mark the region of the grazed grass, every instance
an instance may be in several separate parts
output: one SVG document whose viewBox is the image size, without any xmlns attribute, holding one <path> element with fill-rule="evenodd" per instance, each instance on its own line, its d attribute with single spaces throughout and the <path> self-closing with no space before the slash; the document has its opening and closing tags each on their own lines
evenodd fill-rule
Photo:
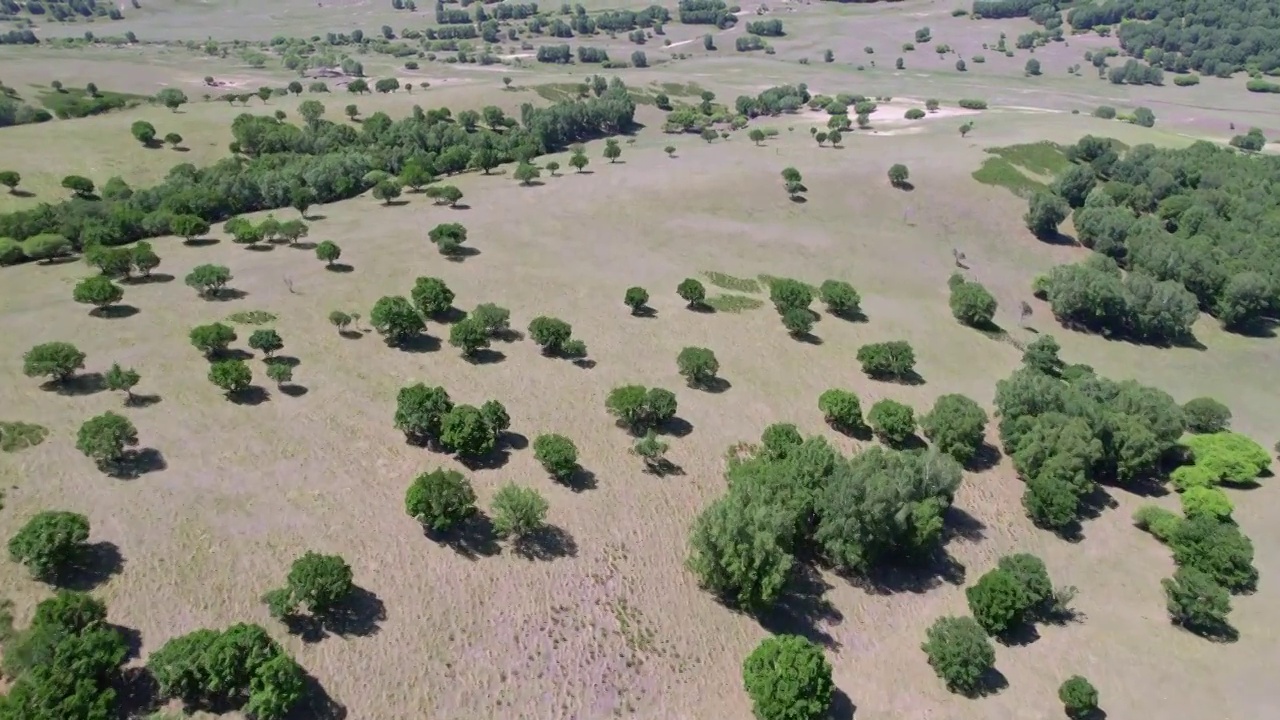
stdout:
<svg viewBox="0 0 1280 720">
<path fill-rule="evenodd" d="M 703 92 L 703 88 L 696 83 L 691 82 L 687 83 L 671 82 L 665 82 L 660 85 L 663 92 L 670 96 L 689 97 L 697 97 Z"/>
<path fill-rule="evenodd" d="M 705 304 L 718 312 L 731 313 L 739 313 L 757 309 L 764 306 L 764 302 L 758 299 L 741 295 L 727 294 L 721 294 L 706 298 Z"/>
<path fill-rule="evenodd" d="M 227 317 L 228 321 L 239 324 L 258 325 L 269 323 L 277 320 L 277 315 L 267 311 L 255 310 L 237 312 Z"/>
<path fill-rule="evenodd" d="M 758 293 L 762 291 L 761 285 L 757 280 L 749 278 L 742 278 L 716 271 L 704 271 L 703 274 L 712 285 L 735 292 L 741 292 Z"/>
<path fill-rule="evenodd" d="M 1055 175 L 1068 167 L 1070 163 L 1059 144 L 1047 141 L 989 148 L 985 152 L 1001 157 L 1015 166 L 1019 166 L 1039 175 Z"/>
<path fill-rule="evenodd" d="M 759 275 L 760 283 L 766 288 L 771 288 L 772 284 L 780 280 L 788 279 L 795 280 L 794 278 L 785 278 L 764 274 Z M 818 293 L 818 287 L 812 284 L 802 281 L 796 280 L 807 287 L 812 295 L 816 297 Z"/>
<path fill-rule="evenodd" d="M 11 453 L 40 445 L 48 436 L 48 429 L 40 425 L 16 421 L 12 422 L 0 422 L 0 451 Z"/>
<path fill-rule="evenodd" d="M 138 106 L 148 100 L 147 96 L 99 90 L 96 96 L 92 96 L 83 88 L 64 88 L 60 91 L 52 89 L 42 90 L 37 94 L 41 104 L 59 118 L 78 118 Z"/>
<path fill-rule="evenodd" d="M 972 173 L 972 178 L 983 184 L 1007 188 L 1017 196 L 1026 197 L 1038 191 L 1047 191 L 1048 187 L 1045 183 L 1040 182 L 1029 177 L 1007 160 L 1001 157 L 994 157 L 985 159 L 980 168 Z"/>
</svg>

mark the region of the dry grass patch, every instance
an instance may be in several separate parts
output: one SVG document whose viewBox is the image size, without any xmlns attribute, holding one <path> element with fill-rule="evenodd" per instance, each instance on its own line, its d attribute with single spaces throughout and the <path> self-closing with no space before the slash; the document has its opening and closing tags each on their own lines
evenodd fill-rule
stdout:
<svg viewBox="0 0 1280 720">
<path fill-rule="evenodd" d="M 704 271 L 703 274 L 712 285 L 734 292 L 758 293 L 762 291 L 761 283 L 756 280 L 749 278 L 742 278 L 716 271 Z"/>
</svg>

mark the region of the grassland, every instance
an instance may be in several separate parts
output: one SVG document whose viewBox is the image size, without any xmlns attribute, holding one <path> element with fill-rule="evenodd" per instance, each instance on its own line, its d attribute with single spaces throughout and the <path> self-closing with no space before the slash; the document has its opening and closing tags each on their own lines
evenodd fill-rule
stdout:
<svg viewBox="0 0 1280 720">
<path fill-rule="evenodd" d="M 741 688 L 741 659 L 769 632 L 801 632 L 823 641 L 843 695 L 834 716 L 862 720 L 932 717 L 1035 720 L 1061 717 L 1056 686 L 1076 672 L 1094 680 L 1110 717 L 1257 718 L 1277 704 L 1268 661 L 1275 649 L 1280 508 L 1272 486 L 1237 497 L 1236 519 L 1258 546 L 1259 592 L 1233 600 L 1238 643 L 1211 644 L 1168 625 L 1159 580 L 1172 570 L 1168 551 L 1131 525 L 1132 510 L 1151 500 L 1122 492 L 1073 544 L 1034 529 L 1019 506 L 1022 485 L 1008 460 L 964 478 L 947 547 L 971 581 L 1012 550 L 1039 553 L 1058 583 L 1078 586 L 1082 622 L 1044 629 L 1033 644 L 996 650 L 1007 689 L 978 701 L 948 694 L 918 651 L 925 627 L 939 615 L 965 612 L 963 585 L 939 581 L 875 593 L 829 573 L 812 580 L 822 592 L 761 623 L 717 605 L 682 567 L 691 519 L 723 490 L 723 452 L 774 422 L 792 422 L 850 452 L 867 444 L 831 433 L 815 407 L 819 393 L 833 386 L 855 390 L 867 405 L 886 396 L 925 410 L 942 393 L 965 393 L 989 408 L 994 384 L 1020 363 L 1020 350 L 955 323 L 946 304 L 955 248 L 1001 304 L 995 321 L 1020 343 L 1052 331 L 1068 360 L 1164 388 L 1181 401 L 1208 394 L 1232 407 L 1234 428 L 1269 442 L 1278 436 L 1280 341 L 1226 334 L 1207 316 L 1194 329 L 1204 348 L 1153 349 L 1062 330 L 1029 291 L 1032 277 L 1087 251 L 1036 242 L 1019 219 L 1026 205 L 1007 185 L 1042 182 L 1061 162 L 1051 146 L 1102 133 L 1128 143 L 1187 144 L 1196 136 L 1227 136 L 1226 122 L 1280 125 L 1238 82 L 1207 79 L 1197 88 L 1129 88 L 1065 74 L 1095 37 L 1037 50 L 1047 78 L 1022 78 L 1026 55 L 995 57 L 961 75 L 923 46 L 894 72 L 898 48 L 921 24 L 966 56 L 1030 23 L 950 18 L 951 6 L 915 1 L 883 6 L 788 5 L 776 56 L 733 54 L 734 29 L 717 33 L 718 54 L 701 50 L 702 27 L 668 25 L 668 37 L 694 57 L 618 74 L 647 94 L 694 82 L 726 100 L 784 82 L 807 82 L 815 92 L 955 100 L 978 95 L 992 102 L 963 139 L 952 116 L 913 122 L 873 114 L 873 131 L 849 133 L 840 149 L 816 146 L 807 127 L 826 118 L 807 114 L 758 121 L 781 132 L 758 148 L 740 131 L 724 142 L 661 134 L 662 112 L 642 105 L 636 119 L 645 126 L 612 165 L 589 143 L 590 167 L 522 187 L 503 170 L 457 178 L 470 209 L 451 211 L 410 193 L 390 208 L 367 196 L 315 209 L 309 241 L 338 241 L 352 273 L 331 273 L 305 249 L 251 252 L 226 240 L 198 247 L 160 238 L 157 282 L 125 286 L 136 316 L 103 320 L 70 300 L 72 284 L 92 271 L 82 263 L 0 268 L 1 419 L 49 428 L 43 444 L 0 455 L 0 538 L 46 507 L 82 511 L 124 560 L 95 591 L 111 605 L 111 621 L 139 631 L 144 655 L 177 634 L 244 621 L 268 626 L 352 718 L 742 718 L 751 712 Z M 52 80 L 138 94 L 180 85 L 195 101 L 175 113 L 151 105 L 93 118 L 0 129 L 0 164 L 21 172 L 30 197 L 0 195 L 0 213 L 62 198 L 59 179 L 70 172 L 146 186 L 181 161 L 203 165 L 226 156 L 232 118 L 243 112 L 295 111 L 307 94 L 244 107 L 199 100 L 205 74 L 255 87 L 289 78 L 280 68 L 252 69 L 167 46 L 111 50 L 0 49 L 6 82 L 27 94 Z M 529 341 L 495 345 L 502 361 L 471 365 L 446 345 L 412 353 L 387 347 L 362 324 L 363 337 L 341 337 L 326 320 L 331 309 L 366 312 L 382 294 L 405 294 L 421 274 L 444 278 L 464 310 L 486 301 L 512 308 L 516 328 L 542 313 L 566 319 L 591 350 L 591 370 L 544 358 Z M 556 431 L 573 438 L 593 482 L 576 489 L 553 483 L 519 441 L 501 466 L 471 472 L 445 456 L 407 445 L 391 424 L 397 388 L 416 381 L 442 385 L 461 403 L 501 399 L 520 438 Z M 561 545 L 541 561 L 490 548 L 468 555 L 429 541 L 402 506 L 412 476 L 441 465 L 465 471 L 484 505 L 506 481 L 536 487 L 548 500 Z M 410 22 L 383 2 L 196 3 L 158 0 L 109 28 L 147 38 L 258 38 Z M 342 553 L 384 617 L 365 633 L 309 643 L 285 634 L 258 599 L 304 550 Z M 250 311 L 267 312 L 298 364 L 290 394 L 274 389 L 251 360 L 267 399 L 254 407 L 228 402 L 205 378 L 205 362 L 185 339 L 190 327 Z M 320 97 L 334 117 L 345 103 L 404 116 L 413 106 L 461 108 L 543 102 L 589 69 L 430 64 L 414 74 L 433 83 L 426 93 Z M 672 388 L 691 432 L 669 440 L 682 476 L 648 476 L 602 407 L 607 390 L 628 382 Z M 21 350 L 57 338 L 73 341 L 88 354 L 86 373 L 132 364 L 155 403 L 125 410 L 112 392 L 60 395 L 21 375 Z M 768 305 L 768 277 L 849 280 L 862 294 L 866 323 L 823 317 L 811 345 L 790 339 Z M 80 422 L 107 409 L 127 413 L 163 461 L 134 481 L 104 478 L 73 446 Z M 861 344 L 903 338 L 915 347 L 924 384 L 903 387 L 865 379 L 852 359 Z M 730 388 L 713 394 L 684 388 L 674 358 L 688 344 L 713 348 Z M 227 264 L 242 299 L 206 303 L 180 280 L 197 263 Z M 447 263 L 428 246 L 427 227 L 461 221 L 478 256 Z M 0 578 L 22 624 L 48 590 L 5 561 Z M 1097 104 L 1152 106 L 1160 120 L 1153 130 L 1087 116 Z M 189 152 L 139 147 L 127 130 L 139 118 L 184 136 Z M 690 312 L 674 292 L 682 278 L 703 277 L 717 313 Z M 655 317 L 631 318 L 621 300 L 629 285 L 648 287 Z M 808 202 L 789 202 L 778 176 L 787 165 L 804 172 Z M 884 174 L 893 162 L 909 166 L 913 192 L 891 188 Z M 977 183 L 972 173 L 995 158 L 1007 182 Z M 602 38 L 598 43 L 625 58 L 631 44 Z M 1017 321 L 1021 301 L 1035 310 L 1026 330 Z"/>
</svg>

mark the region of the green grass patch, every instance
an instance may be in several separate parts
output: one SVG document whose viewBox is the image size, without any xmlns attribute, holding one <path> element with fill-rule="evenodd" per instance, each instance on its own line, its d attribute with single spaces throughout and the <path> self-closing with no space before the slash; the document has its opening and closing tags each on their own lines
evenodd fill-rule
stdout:
<svg viewBox="0 0 1280 720">
<path fill-rule="evenodd" d="M 277 315 L 266 311 L 255 310 L 234 313 L 226 318 L 231 322 L 239 324 L 258 325 L 269 323 L 277 320 Z"/>
<path fill-rule="evenodd" d="M 57 117 L 63 119 L 86 117 L 136 106 L 150 99 L 146 96 L 98 90 L 97 95 L 91 95 L 83 88 L 64 88 L 60 91 L 52 89 L 42 90 L 38 93 L 40 103 Z"/>
<path fill-rule="evenodd" d="M 579 84 L 575 83 L 547 83 L 532 86 L 533 91 L 544 99 L 550 102 L 556 102 L 572 100 L 578 97 Z"/>
<path fill-rule="evenodd" d="M 1071 164 L 1060 145 L 1047 141 L 1041 142 L 989 148 L 985 151 L 1002 158 L 1014 165 L 1025 169 L 1034 174 L 1052 176 L 1068 168 Z"/>
<path fill-rule="evenodd" d="M 741 292 L 758 293 L 762 291 L 762 286 L 756 279 L 742 278 L 715 271 L 704 271 L 703 274 L 712 285 L 735 292 Z"/>
<path fill-rule="evenodd" d="M 766 274 L 762 274 L 758 276 L 761 284 L 767 288 L 771 288 L 774 282 L 781 280 L 788 279 L 795 280 L 792 278 L 784 278 L 773 276 Z M 796 280 L 807 287 L 812 295 L 816 298 L 818 295 L 818 287 L 803 281 Z"/>
<path fill-rule="evenodd" d="M 1047 185 L 1031 178 L 1022 172 L 1006 159 L 999 157 L 985 159 L 980 168 L 972 173 L 972 177 L 982 184 L 1003 187 L 1021 197 L 1027 197 L 1036 192 L 1049 190 Z"/>
<path fill-rule="evenodd" d="M 0 422 L 0 451 L 11 453 L 40 445 L 48 436 L 47 428 L 35 424 L 20 422 L 7 422 Z"/>
<path fill-rule="evenodd" d="M 662 92 L 670 96 L 687 97 L 699 97 L 704 90 L 696 83 L 687 83 L 665 82 L 660 85 Z"/>
<path fill-rule="evenodd" d="M 738 313 L 761 308 L 765 303 L 758 299 L 742 295 L 728 294 L 721 294 L 704 299 L 705 304 L 718 312 L 733 313 Z"/>
</svg>

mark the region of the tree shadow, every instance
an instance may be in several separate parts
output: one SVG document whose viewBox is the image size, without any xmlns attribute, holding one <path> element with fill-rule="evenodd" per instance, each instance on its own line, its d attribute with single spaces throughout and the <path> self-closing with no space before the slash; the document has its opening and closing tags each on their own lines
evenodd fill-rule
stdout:
<svg viewBox="0 0 1280 720">
<path fill-rule="evenodd" d="M 829 314 L 836 318 L 855 323 L 862 323 L 869 322 L 869 319 L 862 311 L 840 312 L 828 310 Z"/>
<path fill-rule="evenodd" d="M 1055 230 L 1052 234 L 1036 235 L 1036 238 L 1042 242 L 1051 245 L 1060 246 L 1077 247 L 1079 244 L 1075 238 L 1067 234 Z"/>
<path fill-rule="evenodd" d="M 577 358 L 572 360 L 572 364 L 576 367 L 587 370 L 593 369 L 597 366 L 597 362 L 595 360 L 588 358 Z"/>
<path fill-rule="evenodd" d="M 880 438 L 885 444 L 895 450 L 908 451 L 922 451 L 927 449 L 928 445 L 919 435 L 912 433 L 900 442 L 893 442 L 886 438 Z"/>
<path fill-rule="evenodd" d="M 288 366 L 292 369 L 298 367 L 301 363 L 300 359 L 294 356 L 286 355 L 276 355 L 268 358 L 264 357 L 264 363 L 271 364 L 280 364 Z"/>
<path fill-rule="evenodd" d="M 701 301 L 686 304 L 686 309 L 702 314 L 717 314 L 715 308 Z"/>
<path fill-rule="evenodd" d="M 288 247 L 299 250 L 309 251 L 313 250 L 317 247 L 317 243 L 307 241 L 299 242 L 291 243 Z"/>
<path fill-rule="evenodd" d="M 92 590 L 123 571 L 125 561 L 117 545 L 107 540 L 96 543 L 84 545 L 72 565 L 57 576 L 55 584 L 60 588 L 85 592 Z"/>
<path fill-rule="evenodd" d="M 203 247 L 219 244 L 222 241 L 218 238 L 208 237 L 202 238 L 195 238 L 184 240 L 183 245 L 194 248 Z"/>
<path fill-rule="evenodd" d="M 466 357 L 467 361 L 476 365 L 483 365 L 494 364 L 506 360 L 506 355 L 500 351 L 487 348 L 482 348 L 476 350 Z"/>
<path fill-rule="evenodd" d="M 529 444 L 528 438 L 524 435 L 520 433 L 508 430 L 502 432 L 498 439 L 498 447 L 511 450 L 522 450 L 528 448 Z"/>
<path fill-rule="evenodd" d="M 338 334 L 345 339 L 352 340 L 361 339 L 364 335 L 364 333 L 356 330 L 352 330 L 344 329 L 345 330 L 340 330 Z"/>
<path fill-rule="evenodd" d="M 228 394 L 228 399 L 235 404 L 245 406 L 257 406 L 267 402 L 270 398 L 270 394 L 265 388 L 256 385 L 252 385 L 244 389 L 233 392 Z"/>
<path fill-rule="evenodd" d="M 386 620 L 387 616 L 385 604 L 374 592 L 356 585 L 349 596 L 331 611 L 322 615 L 319 619 L 324 630 L 342 637 L 350 636 L 363 637 L 371 636 L 380 631 L 380 623 Z"/>
<path fill-rule="evenodd" d="M 985 539 L 986 524 L 963 509 L 953 504 L 948 507 L 944 517 L 944 543 L 954 538 L 960 538 L 970 542 L 977 542 Z"/>
<path fill-rule="evenodd" d="M 276 246 L 272 243 L 257 243 L 253 244 L 245 245 L 245 249 L 254 252 L 264 253 L 273 251 Z"/>
<path fill-rule="evenodd" d="M 1277 327 L 1280 327 L 1280 319 L 1263 317 L 1254 319 L 1253 321 L 1231 329 L 1228 332 L 1250 338 L 1267 339 L 1276 337 L 1277 333 Z"/>
<path fill-rule="evenodd" d="M 833 430 L 841 434 L 864 442 L 868 442 L 874 438 L 874 434 L 869 426 L 863 423 L 855 427 L 845 425 L 832 421 L 827 421 L 827 425 Z"/>
<path fill-rule="evenodd" d="M 767 611 L 758 615 L 757 620 L 764 629 L 776 634 L 796 634 L 832 650 L 839 649 L 840 643 L 831 635 L 819 626 L 820 623 L 838 625 L 844 620 L 843 614 L 825 598 L 825 592 L 833 587 L 824 580 L 819 572 L 808 564 L 801 563 L 797 566 L 778 601 Z"/>
<path fill-rule="evenodd" d="M 968 692 L 962 693 L 968 697 L 983 697 L 998 694 L 1010 686 L 1005 675 L 993 666 L 985 671 L 975 687 Z"/>
<path fill-rule="evenodd" d="M 466 246 L 461 246 L 452 251 L 444 256 L 447 261 L 458 263 L 464 262 L 466 259 L 480 255 L 481 251 L 477 248 Z"/>
<path fill-rule="evenodd" d="M 215 293 L 205 294 L 202 297 L 208 302 L 227 302 L 242 299 L 248 296 L 249 292 L 233 288 L 223 288 Z"/>
<path fill-rule="evenodd" d="M 125 318 L 129 318 L 142 312 L 132 305 L 109 305 L 105 307 L 96 307 L 87 313 L 96 317 L 108 320 L 117 320 Z"/>
<path fill-rule="evenodd" d="M 451 210 L 463 211 L 472 209 L 470 205 L 465 203 L 457 203 L 446 206 Z"/>
<path fill-rule="evenodd" d="M 506 328 L 494 331 L 490 334 L 492 338 L 499 341 L 509 343 L 520 341 L 525 338 L 524 333 L 512 328 Z"/>
<path fill-rule="evenodd" d="M 286 383 L 279 386 L 278 388 L 281 393 L 292 398 L 297 398 L 305 395 L 310 391 L 307 387 L 302 385 L 290 383 Z"/>
<path fill-rule="evenodd" d="M 348 712 L 345 706 L 333 699 L 316 678 L 304 670 L 304 679 L 302 696 L 286 716 L 286 720 L 346 720 Z"/>
<path fill-rule="evenodd" d="M 77 397 L 91 395 L 107 389 L 102 373 L 93 372 L 76 374 L 60 381 L 54 380 L 47 381 L 41 385 L 41 389 L 55 392 L 59 395 Z"/>
<path fill-rule="evenodd" d="M 467 316 L 466 312 L 454 306 L 451 306 L 440 312 L 436 313 L 429 316 L 431 320 L 444 324 L 452 324 L 461 321 Z"/>
<path fill-rule="evenodd" d="M 676 416 L 663 423 L 656 428 L 661 434 L 670 435 L 674 437 L 681 438 L 688 436 L 694 429 L 693 425 L 683 418 Z"/>
<path fill-rule="evenodd" d="M 906 192 L 913 192 L 915 188 L 914 184 L 909 181 L 903 181 L 891 185 L 895 188 Z"/>
<path fill-rule="evenodd" d="M 1022 622 L 995 636 L 997 641 L 1007 647 L 1025 647 L 1039 640 L 1041 636 L 1033 622 Z"/>
<path fill-rule="evenodd" d="M 821 345 L 825 342 L 821 338 L 809 332 L 804 332 L 800 333 L 790 333 L 790 336 L 796 341 L 807 344 L 817 346 Z"/>
<path fill-rule="evenodd" d="M 941 549 L 937 549 L 927 557 L 914 562 L 907 562 L 903 564 L 873 567 L 867 574 L 848 578 L 855 585 L 871 594 L 886 595 L 907 592 L 918 594 L 934 589 L 944 583 L 956 586 L 964 585 L 967 568 Z"/>
<path fill-rule="evenodd" d="M 150 670 L 143 666 L 125 667 L 112 685 L 115 691 L 122 717 L 133 718 L 147 717 L 160 709 L 159 694 L 159 686 Z M 126 629 L 112 625 L 124 635 Z M 126 633 L 126 644 L 130 641 Z"/>
<path fill-rule="evenodd" d="M 657 310 L 647 305 L 643 305 L 632 310 L 630 314 L 633 317 L 648 319 L 652 319 L 657 317 Z"/>
<path fill-rule="evenodd" d="M 409 204 L 407 200 L 400 200 L 391 200 L 383 201 L 381 204 L 382 207 L 399 207 L 404 206 Z"/>
<path fill-rule="evenodd" d="M 1176 625 L 1193 634 L 1216 643 L 1228 644 L 1237 642 L 1239 638 L 1239 631 L 1228 622 L 1195 624 L 1182 624 L 1171 620 L 1171 624 Z"/>
<path fill-rule="evenodd" d="M 545 185 L 545 182 L 537 179 L 533 179 L 526 182 L 519 183 L 521 187 L 540 187 Z"/>
<path fill-rule="evenodd" d="M 438 532 L 424 526 L 424 534 L 428 539 L 448 547 L 458 554 L 469 560 L 475 561 L 481 557 L 490 557 L 501 553 L 501 548 L 496 539 L 496 533 L 489 517 L 482 511 L 477 510 L 476 513 L 456 527 L 444 532 Z"/>
<path fill-rule="evenodd" d="M 154 394 L 132 394 L 126 398 L 125 406 L 132 408 L 145 408 L 157 404 L 162 400 L 161 396 Z"/>
<path fill-rule="evenodd" d="M 256 356 L 250 352 L 240 348 L 226 348 L 212 354 L 212 358 L 220 360 L 234 360 L 247 361 L 252 359 Z"/>
<path fill-rule="evenodd" d="M 136 276 L 129 278 L 126 282 L 131 285 L 166 284 L 173 281 L 175 278 L 173 275 L 165 273 L 153 273 L 143 276 Z"/>
<path fill-rule="evenodd" d="M 580 493 L 589 490 L 595 490 L 598 486 L 597 476 L 591 471 L 578 466 L 573 473 L 566 478 L 557 481 L 575 493 Z"/>
<path fill-rule="evenodd" d="M 144 474 L 165 470 L 168 466 L 161 452 L 153 448 L 144 448 L 126 451 L 122 457 L 112 463 L 103 466 L 103 470 L 110 476 L 119 479 L 135 479 Z"/>
<path fill-rule="evenodd" d="M 732 384 L 726 379 L 716 376 L 698 383 L 690 383 L 689 387 L 714 394 L 720 394 L 732 388 Z"/>
<path fill-rule="evenodd" d="M 984 441 L 977 449 L 973 456 L 965 466 L 966 469 L 972 472 L 983 472 L 997 466 L 1002 459 L 1002 455 L 999 449 L 989 443 Z"/>
<path fill-rule="evenodd" d="M 8 194 L 11 196 L 21 198 L 28 198 L 35 197 L 35 193 L 23 189 L 16 188 L 8 190 Z"/>
<path fill-rule="evenodd" d="M 537 530 L 519 538 L 513 544 L 512 549 L 515 554 L 528 560 L 547 561 L 568 557 L 576 557 L 578 553 L 578 546 L 571 534 L 556 525 L 546 524 Z"/>
<path fill-rule="evenodd" d="M 498 469 L 507 465 L 510 460 L 510 453 L 500 445 L 495 445 L 495 449 L 483 456 L 466 458 L 458 457 L 458 461 L 470 470 Z"/>
<path fill-rule="evenodd" d="M 790 201 L 797 204 L 804 204 L 808 202 L 807 198 L 801 195 L 793 195 L 789 197 Z"/>
<path fill-rule="evenodd" d="M 832 692 L 831 704 L 828 711 L 830 720 L 853 720 L 857 710 L 856 706 L 845 692 L 840 687 L 833 687 Z"/>
<path fill-rule="evenodd" d="M 344 263 L 334 263 L 325 265 L 326 271 L 341 274 L 348 274 L 353 272 L 354 268 L 352 265 Z"/>
<path fill-rule="evenodd" d="M 425 333 L 418 333 L 408 338 L 403 339 L 391 346 L 404 352 L 416 354 L 432 352 L 438 351 L 441 346 L 440 340 Z"/>
<path fill-rule="evenodd" d="M 682 476 L 686 473 L 681 466 L 664 457 L 651 460 L 645 458 L 644 467 L 644 472 L 658 477 L 675 476 Z"/>
</svg>

